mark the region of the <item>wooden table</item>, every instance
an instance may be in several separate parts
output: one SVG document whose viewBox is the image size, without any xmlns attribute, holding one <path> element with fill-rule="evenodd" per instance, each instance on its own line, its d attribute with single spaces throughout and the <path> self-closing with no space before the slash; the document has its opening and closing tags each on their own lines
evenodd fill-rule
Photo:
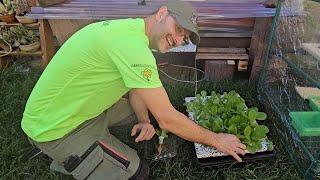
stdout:
<svg viewBox="0 0 320 180">
<path fill-rule="evenodd" d="M 199 16 L 197 22 L 200 29 L 201 42 L 199 47 L 225 47 L 246 48 L 250 49 L 248 66 L 250 75 L 250 80 L 257 81 L 262 65 L 263 58 L 267 43 L 266 43 L 275 9 L 269 8 L 264 8 L 262 0 L 240 0 L 236 1 L 230 0 L 189 0 L 193 6 L 197 11 Z M 84 26 L 90 23 L 101 20 L 134 17 L 145 17 L 155 12 L 161 3 L 161 0 L 146 1 L 146 5 L 138 5 L 137 0 L 93 0 L 89 2 L 86 0 L 38 0 L 43 6 L 52 5 L 47 7 L 34 6 L 28 16 L 39 19 L 40 25 L 41 44 L 43 48 L 43 52 L 44 60 L 41 66 L 45 67 L 53 56 L 55 52 L 54 43 L 54 36 L 57 38 L 59 45 L 63 44 L 72 34 Z"/>
</svg>

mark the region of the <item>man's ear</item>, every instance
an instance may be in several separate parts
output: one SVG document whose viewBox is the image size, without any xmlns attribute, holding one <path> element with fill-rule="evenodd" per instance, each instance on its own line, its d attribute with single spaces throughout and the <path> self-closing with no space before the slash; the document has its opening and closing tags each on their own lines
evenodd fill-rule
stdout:
<svg viewBox="0 0 320 180">
<path fill-rule="evenodd" d="M 156 19 L 157 21 L 161 21 L 163 19 L 169 14 L 168 9 L 166 6 L 161 6 L 156 14 Z"/>
</svg>

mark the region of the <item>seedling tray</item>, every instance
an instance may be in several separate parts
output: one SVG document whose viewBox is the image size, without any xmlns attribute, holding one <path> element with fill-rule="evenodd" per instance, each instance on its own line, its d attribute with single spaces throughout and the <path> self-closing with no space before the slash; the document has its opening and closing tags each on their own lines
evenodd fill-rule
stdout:
<svg viewBox="0 0 320 180">
<path fill-rule="evenodd" d="M 309 112 L 290 112 L 290 116 L 292 119 L 292 124 L 295 129 L 296 129 L 300 136 L 320 136 L 320 112 L 316 111 L 311 111 Z"/>
<path fill-rule="evenodd" d="M 309 98 L 308 96 L 309 104 L 309 105 L 313 111 L 320 111 L 320 96 L 310 96 Z"/>
<path fill-rule="evenodd" d="M 194 143 L 195 151 L 198 164 L 202 166 L 216 166 L 232 164 L 237 162 L 233 157 L 225 154 L 212 147 L 206 146 L 198 143 Z M 268 143 L 267 139 L 264 139 L 261 144 L 262 144 L 262 148 L 259 150 L 254 154 L 249 153 L 247 150 L 245 155 L 241 157 L 243 161 L 243 162 L 247 162 L 259 160 L 263 160 L 271 158 L 275 156 L 276 155 L 276 151 L 274 149 L 271 151 L 268 150 Z M 189 102 L 196 98 L 194 97 L 186 97 L 184 102 Z M 188 112 L 188 115 L 190 119 L 195 120 L 194 117 L 193 112 Z"/>
<path fill-rule="evenodd" d="M 240 164 L 231 156 L 216 156 L 218 157 L 199 158 L 197 158 L 197 162 L 200 166 L 204 167 L 211 166 L 209 167 L 216 166 L 223 166 L 233 164 Z M 245 154 L 244 156 L 240 156 L 242 159 L 242 163 L 247 163 L 257 161 L 259 161 L 271 159 L 276 155 L 276 150 L 271 150 L 273 151 L 256 152 L 255 154 Z"/>
</svg>

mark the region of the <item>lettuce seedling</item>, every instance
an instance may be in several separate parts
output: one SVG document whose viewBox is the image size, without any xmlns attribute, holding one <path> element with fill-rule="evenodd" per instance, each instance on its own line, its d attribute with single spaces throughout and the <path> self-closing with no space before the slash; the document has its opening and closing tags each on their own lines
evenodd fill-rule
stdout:
<svg viewBox="0 0 320 180">
<path fill-rule="evenodd" d="M 254 153 L 258 150 L 262 148 L 261 141 L 267 138 L 267 134 L 269 130 L 266 126 L 257 124 L 257 120 L 263 121 L 267 118 L 267 114 L 263 112 L 259 112 L 257 107 L 247 108 L 245 101 L 239 94 L 234 91 L 229 92 L 225 92 L 221 94 L 215 92 L 211 92 L 211 96 L 207 96 L 207 91 L 201 91 L 192 101 L 184 104 L 187 108 L 187 111 L 193 113 L 193 117 L 197 123 L 203 127 L 208 129 L 217 133 L 227 133 L 236 135 L 247 147 L 247 149 L 250 153 Z M 272 151 L 273 147 L 272 142 L 268 140 L 268 149 Z"/>
</svg>

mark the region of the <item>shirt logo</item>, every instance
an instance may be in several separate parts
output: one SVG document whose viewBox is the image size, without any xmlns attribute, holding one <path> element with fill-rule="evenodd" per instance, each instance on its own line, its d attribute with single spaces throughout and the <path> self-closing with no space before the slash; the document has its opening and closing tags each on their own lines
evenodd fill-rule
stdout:
<svg viewBox="0 0 320 180">
<path fill-rule="evenodd" d="M 102 26 L 108 26 L 110 22 L 111 21 L 105 20 L 107 21 L 103 21 Z"/>
<path fill-rule="evenodd" d="M 143 77 L 147 80 L 150 81 L 150 79 L 152 75 L 152 71 L 150 69 L 146 68 L 141 72 Z"/>
</svg>

